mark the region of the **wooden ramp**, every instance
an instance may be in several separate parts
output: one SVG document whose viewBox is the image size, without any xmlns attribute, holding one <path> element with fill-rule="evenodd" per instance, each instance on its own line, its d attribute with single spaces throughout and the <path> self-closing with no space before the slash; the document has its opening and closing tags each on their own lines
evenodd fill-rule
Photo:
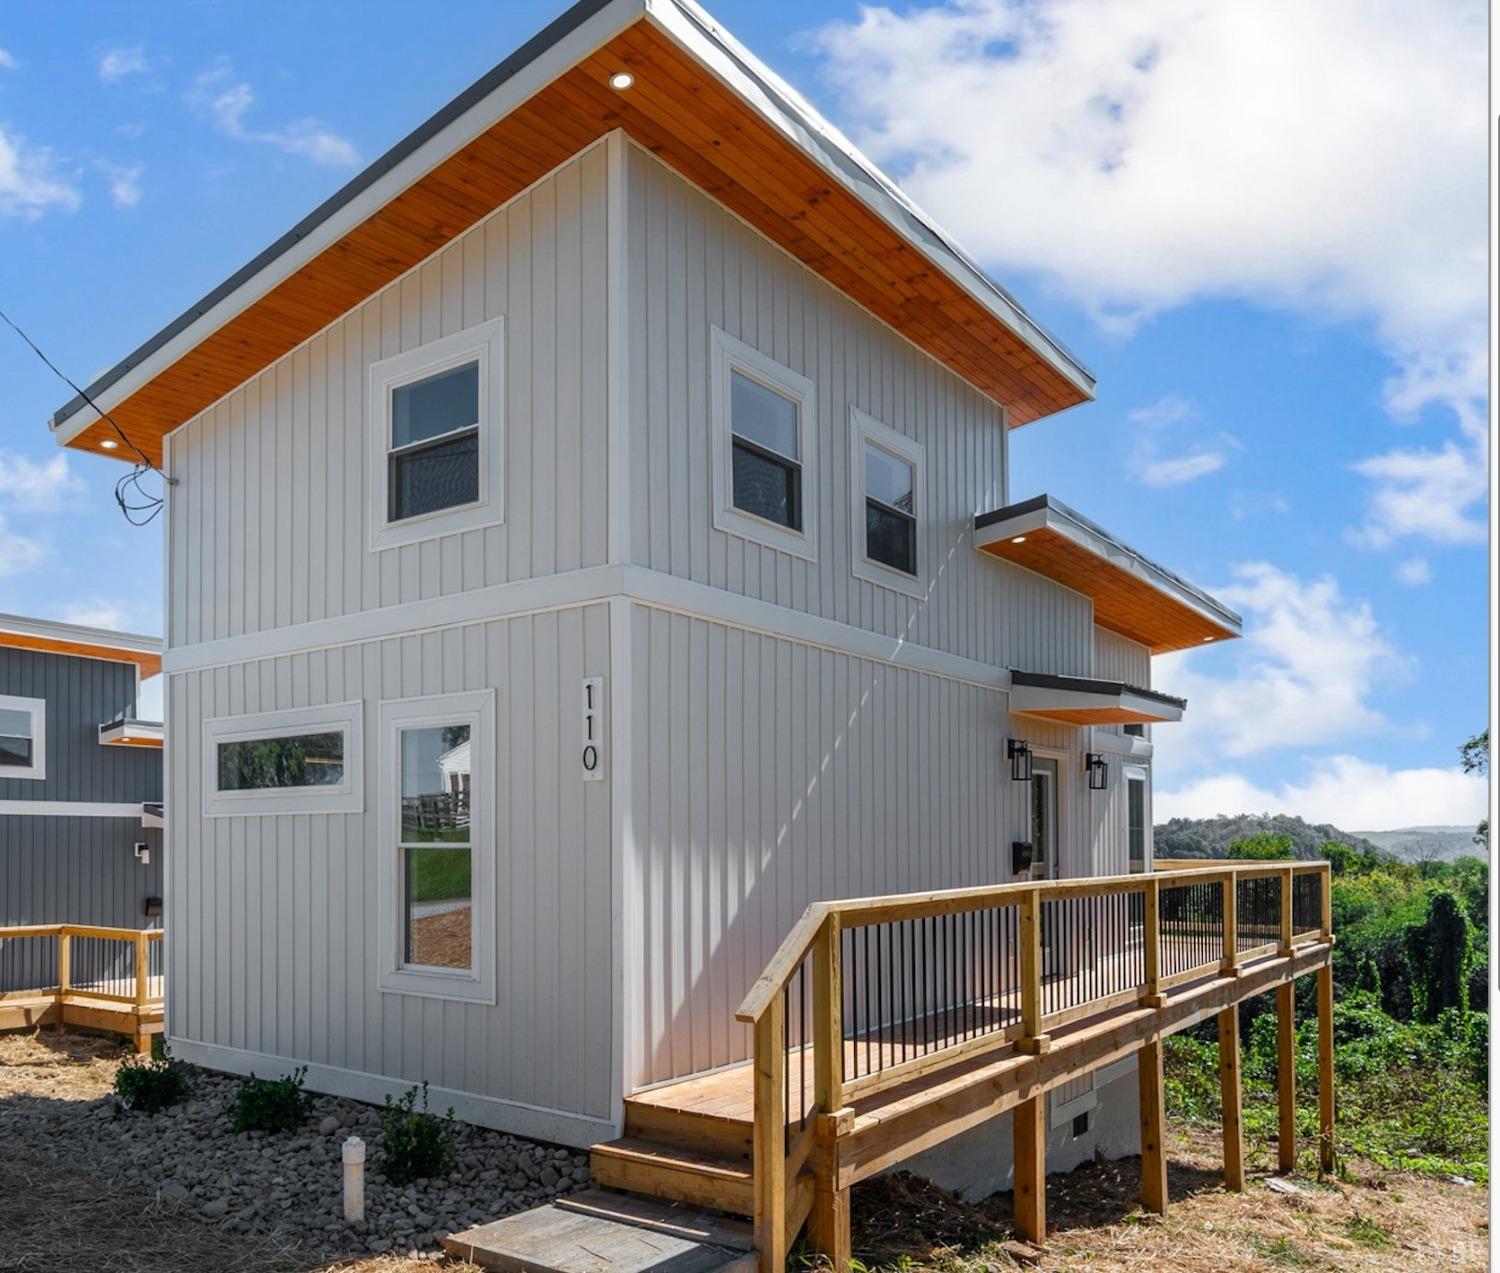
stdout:
<svg viewBox="0 0 1500 1273">
<path fill-rule="evenodd" d="M 443 1244 L 449 1256 L 506 1273 L 751 1273 L 756 1264 L 751 1228 L 743 1223 L 660 1202 L 592 1190 L 448 1237 Z"/>
</svg>

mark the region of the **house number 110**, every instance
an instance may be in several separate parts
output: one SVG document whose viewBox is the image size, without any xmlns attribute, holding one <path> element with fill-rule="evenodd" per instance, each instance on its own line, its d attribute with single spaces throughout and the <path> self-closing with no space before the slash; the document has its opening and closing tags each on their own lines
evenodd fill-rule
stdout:
<svg viewBox="0 0 1500 1273">
<path fill-rule="evenodd" d="M 603 677 L 592 677 L 583 679 L 582 724 L 582 767 L 584 781 L 598 781 L 604 779 L 603 749 L 604 743 L 601 724 Z"/>
</svg>

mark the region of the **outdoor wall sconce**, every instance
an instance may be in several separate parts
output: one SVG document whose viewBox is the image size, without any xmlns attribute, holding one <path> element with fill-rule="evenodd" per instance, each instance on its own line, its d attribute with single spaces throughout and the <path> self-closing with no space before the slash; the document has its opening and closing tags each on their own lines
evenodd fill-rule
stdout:
<svg viewBox="0 0 1500 1273">
<path fill-rule="evenodd" d="M 1085 765 L 1088 775 L 1088 789 L 1101 791 L 1107 789 L 1108 775 L 1108 768 L 1106 760 L 1102 754 L 1089 752 L 1085 754 Z"/>
<path fill-rule="evenodd" d="M 1010 738 L 1007 745 L 1007 755 L 1010 765 L 1012 781 L 1030 782 L 1032 778 L 1032 750 L 1026 742 Z"/>
<path fill-rule="evenodd" d="M 1019 875 L 1024 872 L 1028 872 L 1033 864 L 1033 844 L 1028 841 L 1012 841 L 1012 875 Z"/>
</svg>

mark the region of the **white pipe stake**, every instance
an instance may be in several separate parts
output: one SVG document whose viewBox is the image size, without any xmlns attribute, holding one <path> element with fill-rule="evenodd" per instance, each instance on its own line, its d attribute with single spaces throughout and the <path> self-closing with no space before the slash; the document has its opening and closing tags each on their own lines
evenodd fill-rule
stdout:
<svg viewBox="0 0 1500 1273">
<path fill-rule="evenodd" d="M 357 1136 L 350 1136 L 342 1145 L 343 1174 L 343 1199 L 344 1217 L 347 1223 L 355 1223 L 363 1220 L 365 1215 L 364 1182 L 364 1165 L 366 1154 L 365 1143 Z"/>
</svg>

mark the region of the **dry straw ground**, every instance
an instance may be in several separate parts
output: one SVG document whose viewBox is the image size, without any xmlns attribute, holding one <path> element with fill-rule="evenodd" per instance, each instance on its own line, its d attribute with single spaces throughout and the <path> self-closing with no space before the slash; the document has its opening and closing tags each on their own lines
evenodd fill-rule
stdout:
<svg viewBox="0 0 1500 1273">
<path fill-rule="evenodd" d="M 1050 1235 L 1040 1271 L 1089 1269 L 1102 1273 L 1276 1273 L 1283 1270 L 1467 1273 L 1487 1268 L 1489 1191 L 1351 1164 L 1348 1179 L 1326 1184 L 1298 1178 L 1292 1192 L 1279 1192 L 1258 1176 L 1243 1195 L 1227 1195 L 1220 1186 L 1216 1144 L 1197 1133 L 1173 1143 L 1170 1212 L 1165 1221 L 1143 1215 L 1136 1204 L 1137 1168 L 1135 1162 L 1097 1163 L 1049 1180 Z M 66 1270 L 118 1270 L 122 1273 L 310 1273 L 315 1267 L 291 1252 L 223 1231 L 153 1199 L 108 1188 L 72 1162 L 0 1151 L 0 1269 L 39 1273 Z M 856 1251 L 866 1265 L 950 1273 L 987 1273 L 1016 1266 L 1002 1245 L 1009 1236 L 1010 1199 L 1003 1194 L 971 1207 L 912 1177 L 900 1175 L 862 1184 L 854 1197 Z M 45 1048 L 20 1035 L 0 1038 L 0 1147 L 5 1143 L 5 1107 L 28 1096 L 86 1103 L 108 1091 L 123 1050 L 104 1039 L 53 1035 Z M 349 1273 L 413 1273 L 424 1264 L 380 1256 L 338 1265 Z M 472 1267 L 448 1264 L 451 1273 Z"/>
</svg>

